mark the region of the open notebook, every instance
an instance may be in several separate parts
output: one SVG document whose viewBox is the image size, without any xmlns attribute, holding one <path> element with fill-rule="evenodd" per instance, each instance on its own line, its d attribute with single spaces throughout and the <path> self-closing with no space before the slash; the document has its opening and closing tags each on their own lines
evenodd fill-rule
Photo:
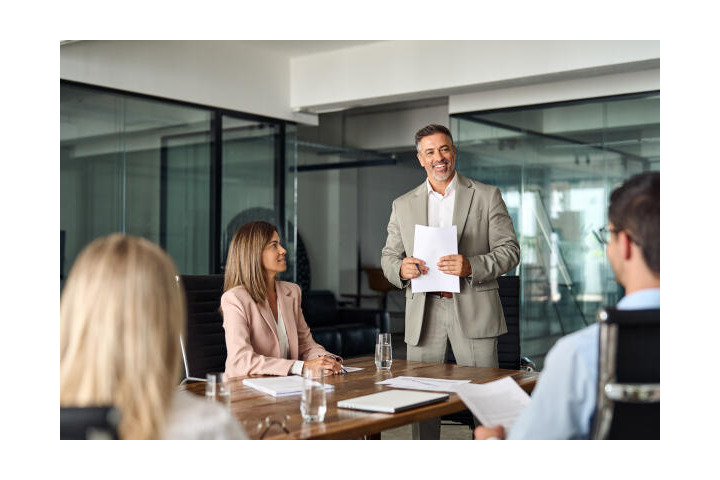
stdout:
<svg viewBox="0 0 720 480">
<path fill-rule="evenodd" d="M 336 404 L 340 408 L 344 408 L 377 412 L 392 413 L 446 400 L 450 397 L 447 393 L 432 393 L 428 392 L 393 389 L 340 401 Z"/>
</svg>

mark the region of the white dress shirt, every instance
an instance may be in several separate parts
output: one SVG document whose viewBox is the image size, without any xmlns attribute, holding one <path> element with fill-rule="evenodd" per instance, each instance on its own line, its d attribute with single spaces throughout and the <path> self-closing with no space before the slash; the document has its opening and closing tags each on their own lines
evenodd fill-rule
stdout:
<svg viewBox="0 0 720 480">
<path fill-rule="evenodd" d="M 453 178 L 446 188 L 444 195 L 434 191 L 428 179 L 426 181 L 428 192 L 428 226 L 433 227 L 444 227 L 452 225 L 457 181 L 457 173 L 455 172 Z"/>
<path fill-rule="evenodd" d="M 278 299 L 277 308 L 278 315 L 277 322 L 277 329 L 280 351 L 280 357 L 285 359 L 289 358 L 289 342 L 280 307 L 279 297 Z M 289 373 L 301 375 L 304 362 L 299 360 L 294 362 Z"/>
</svg>

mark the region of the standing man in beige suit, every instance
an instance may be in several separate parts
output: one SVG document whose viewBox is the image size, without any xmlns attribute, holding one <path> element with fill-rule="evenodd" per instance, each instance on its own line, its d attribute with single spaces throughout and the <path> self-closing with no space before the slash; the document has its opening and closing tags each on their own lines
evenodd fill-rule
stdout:
<svg viewBox="0 0 720 480">
<path fill-rule="evenodd" d="M 418 160 L 427 173 L 427 180 L 416 188 L 394 200 L 388 227 L 388 234 L 381 261 L 384 274 L 391 283 L 406 291 L 405 335 L 408 361 L 446 362 L 448 340 L 459 365 L 497 367 L 497 336 L 507 332 L 498 292 L 496 278 L 518 266 L 520 251 L 512 222 L 498 188 L 463 177 L 455 169 L 456 151 L 450 131 L 442 125 L 432 124 L 419 130 L 415 136 Z M 442 257 L 436 266 L 444 273 L 460 276 L 460 292 L 411 293 L 410 280 L 426 273 L 428 269 L 423 259 L 413 258 L 413 243 L 416 224 L 434 227 L 457 226 L 458 254 Z M 413 438 L 432 439 L 439 438 L 440 420 L 436 418 L 413 426 Z"/>
</svg>

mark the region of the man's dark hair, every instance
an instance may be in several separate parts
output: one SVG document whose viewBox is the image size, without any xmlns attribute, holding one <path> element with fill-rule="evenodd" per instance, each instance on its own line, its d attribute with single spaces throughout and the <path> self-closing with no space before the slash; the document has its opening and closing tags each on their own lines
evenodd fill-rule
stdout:
<svg viewBox="0 0 720 480">
<path fill-rule="evenodd" d="M 422 138 L 438 133 L 445 134 L 450 140 L 453 145 L 453 139 L 449 129 L 442 125 L 436 124 L 430 124 L 420 129 L 415 135 L 415 142 L 418 153 L 420 150 L 420 142 Z"/>
<path fill-rule="evenodd" d="M 632 177 L 611 193 L 609 211 L 609 219 L 616 231 L 625 231 L 634 243 L 640 246 L 644 260 L 651 271 L 658 275 L 660 274 L 660 172 L 645 172 Z"/>
</svg>

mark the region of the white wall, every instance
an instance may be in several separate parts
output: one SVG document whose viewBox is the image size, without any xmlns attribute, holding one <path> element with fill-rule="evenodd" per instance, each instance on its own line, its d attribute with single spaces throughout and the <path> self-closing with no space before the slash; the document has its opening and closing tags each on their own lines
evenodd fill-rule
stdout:
<svg viewBox="0 0 720 480">
<path fill-rule="evenodd" d="M 292 107 L 297 110 L 314 111 L 451 95 L 617 73 L 623 73 L 659 67 L 660 41 L 392 41 L 383 42 L 292 58 L 290 62 Z"/>
<path fill-rule="evenodd" d="M 245 42 L 225 41 L 82 41 L 61 46 L 60 78 L 221 108 L 317 125 L 317 116 L 292 112 L 290 105 L 290 83 L 288 56 L 254 48 Z"/>
<path fill-rule="evenodd" d="M 555 102 L 656 90 L 660 90 L 660 71 L 657 67 L 651 69 L 625 73 L 602 75 L 586 78 L 547 82 L 528 86 L 495 89 L 491 90 L 449 96 L 449 113 L 452 114 Z"/>
</svg>

